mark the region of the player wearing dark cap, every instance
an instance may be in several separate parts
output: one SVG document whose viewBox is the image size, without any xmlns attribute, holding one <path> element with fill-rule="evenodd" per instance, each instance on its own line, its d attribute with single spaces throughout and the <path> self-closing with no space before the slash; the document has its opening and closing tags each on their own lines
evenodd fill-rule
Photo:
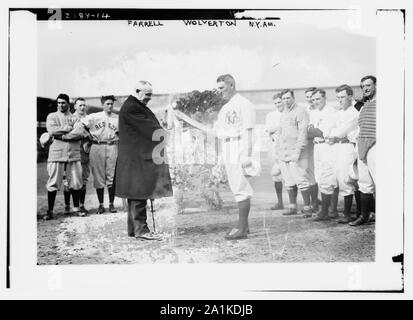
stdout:
<svg viewBox="0 0 413 320">
<path fill-rule="evenodd" d="M 49 176 L 46 186 L 48 193 L 48 210 L 44 219 L 48 220 L 53 218 L 53 212 L 56 194 L 65 179 L 65 189 L 71 192 L 73 196 L 74 206 L 74 212 L 79 213 L 79 191 L 82 186 L 82 171 L 80 159 L 80 143 L 81 135 L 73 134 L 68 134 L 73 130 L 76 120 L 70 112 L 69 107 L 70 100 L 68 95 L 64 94 L 59 94 L 57 98 L 57 111 L 48 115 L 46 121 L 46 127 L 49 134 L 53 139 L 52 143 L 49 150 L 47 168 Z"/>
</svg>

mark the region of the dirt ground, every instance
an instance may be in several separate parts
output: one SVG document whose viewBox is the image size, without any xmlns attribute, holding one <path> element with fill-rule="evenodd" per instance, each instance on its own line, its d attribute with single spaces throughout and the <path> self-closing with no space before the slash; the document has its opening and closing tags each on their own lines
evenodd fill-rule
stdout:
<svg viewBox="0 0 413 320">
<path fill-rule="evenodd" d="M 198 263 L 325 262 L 365 262 L 374 261 L 375 253 L 375 224 L 368 224 L 357 228 L 338 224 L 335 219 L 324 222 L 313 222 L 299 216 L 282 216 L 282 210 L 274 211 L 269 209 L 276 199 L 268 172 L 269 168 L 264 167 L 262 175 L 253 181 L 255 195 L 253 199 L 249 222 L 251 232 L 247 240 L 225 241 L 224 236 L 236 223 L 238 215 L 236 205 L 230 192 L 223 192 L 224 208 L 219 211 L 208 210 L 204 202 L 195 194 L 187 194 L 185 200 L 185 211 L 178 215 L 173 198 L 166 198 L 155 201 L 155 219 L 156 231 L 164 235 L 163 241 L 152 241 L 138 240 L 127 236 L 126 223 L 127 214 L 123 210 L 121 199 L 116 198 L 115 205 L 119 212 L 96 215 L 97 198 L 90 182 L 85 206 L 91 211 L 88 217 L 63 216 L 63 192 L 58 193 L 55 207 L 56 219 L 49 221 L 37 220 L 38 238 L 38 264 L 44 265 L 67 264 L 185 263 Z M 45 214 L 47 207 L 47 199 L 45 187 L 46 175 L 46 164 L 41 162 L 38 166 L 38 215 Z M 152 217 L 148 209 L 148 223 L 152 230 Z M 105 196 L 106 208 L 108 196 L 106 192 Z M 284 201 L 288 199 L 285 192 Z"/>
</svg>

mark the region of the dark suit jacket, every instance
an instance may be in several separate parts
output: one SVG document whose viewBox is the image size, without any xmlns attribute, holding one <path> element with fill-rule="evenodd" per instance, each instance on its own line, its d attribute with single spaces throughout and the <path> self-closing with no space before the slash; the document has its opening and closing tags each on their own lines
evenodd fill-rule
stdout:
<svg viewBox="0 0 413 320">
<path fill-rule="evenodd" d="M 115 192 L 116 196 L 129 199 L 154 199 L 163 197 L 172 196 L 172 189 L 168 163 L 158 164 L 162 156 L 166 158 L 166 151 L 161 146 L 166 142 L 154 141 L 153 137 L 154 131 L 166 133 L 152 111 L 133 96 L 129 96 L 122 106 L 119 113 L 119 134 L 118 155 L 115 174 Z M 162 150 L 162 152 L 157 152 L 157 150 Z M 166 138 L 166 134 L 164 134 L 164 139 Z"/>
</svg>

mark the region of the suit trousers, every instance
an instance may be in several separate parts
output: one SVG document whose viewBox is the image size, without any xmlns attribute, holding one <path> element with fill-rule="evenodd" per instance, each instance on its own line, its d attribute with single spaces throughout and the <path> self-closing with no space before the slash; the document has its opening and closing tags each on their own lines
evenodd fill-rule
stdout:
<svg viewBox="0 0 413 320">
<path fill-rule="evenodd" d="M 146 211 L 147 199 L 128 199 L 128 236 L 138 236 L 142 234 L 146 233 L 150 231 L 147 225 L 147 213 Z"/>
</svg>

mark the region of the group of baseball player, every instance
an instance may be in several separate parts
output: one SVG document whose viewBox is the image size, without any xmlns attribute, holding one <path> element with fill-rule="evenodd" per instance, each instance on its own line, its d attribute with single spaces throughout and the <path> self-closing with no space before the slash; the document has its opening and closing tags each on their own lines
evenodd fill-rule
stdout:
<svg viewBox="0 0 413 320">
<path fill-rule="evenodd" d="M 274 95 L 273 101 L 277 109 L 266 116 L 266 128 L 271 140 L 270 154 L 274 164 L 271 171 L 278 200 L 273 209 L 284 209 L 282 195 L 283 181 L 288 193 L 289 203 L 284 215 L 297 215 L 297 194 L 300 189 L 304 204 L 302 212 L 304 218 L 310 218 L 316 213 L 315 221 L 322 221 L 340 217 L 337 211 L 338 196 L 344 196 L 344 212 L 337 223 L 347 223 L 351 226 L 358 226 L 374 219 L 375 203 L 375 153 L 376 131 L 376 78 L 372 76 L 364 76 L 360 84 L 364 96 L 360 101 L 355 102 L 352 87 L 343 84 L 335 89 L 338 106 L 328 106 L 324 89 L 312 87 L 305 90 L 308 106 L 300 106 L 295 101 L 293 91 L 288 89 Z M 357 205 L 357 217 L 353 220 L 351 212 L 354 194 Z M 321 195 L 321 209 L 319 205 L 319 191 Z"/>
<path fill-rule="evenodd" d="M 297 199 L 299 189 L 305 204 L 301 212 L 304 218 L 311 218 L 315 212 L 314 221 L 323 221 L 339 217 L 337 207 L 339 194 L 344 197 L 344 211 L 338 222 L 358 226 L 371 221 L 375 210 L 375 153 L 376 131 L 376 78 L 372 76 L 364 76 L 360 84 L 364 97 L 359 101 L 355 102 L 352 88 L 347 85 L 341 85 L 335 89 L 338 107 L 328 105 L 325 90 L 313 87 L 305 90 L 308 106 L 301 106 L 296 103 L 293 90 L 287 89 L 274 95 L 273 100 L 276 110 L 266 115 L 266 130 L 270 139 L 269 154 L 273 164 L 271 174 L 278 201 L 271 209 L 276 210 L 284 209 L 282 192 L 284 183 L 288 193 L 289 204 L 283 215 L 298 215 Z M 215 127 L 222 146 L 222 157 L 229 184 L 239 208 L 238 224 L 224 237 L 229 240 L 246 239 L 249 233 L 248 218 L 253 190 L 249 180 L 258 173 L 259 161 L 253 151 L 253 129 L 255 125 L 255 109 L 249 101 L 236 92 L 235 79 L 228 74 L 217 78 L 217 86 L 226 103 L 219 112 Z M 351 212 L 354 194 L 357 205 L 357 217 L 352 219 Z M 319 192 L 321 196 L 321 209 L 320 207 Z"/>
<path fill-rule="evenodd" d="M 59 94 L 57 98 L 57 111 L 49 114 L 46 120 L 47 135 L 42 142 L 43 145 L 50 144 L 47 164 L 48 178 L 46 187 L 48 192 L 48 209 L 44 219 L 48 220 L 53 219 L 54 206 L 57 192 L 63 184 L 63 189 L 65 205 L 65 214 L 76 214 L 80 216 L 85 216 L 89 213 L 85 207 L 86 185 L 91 172 L 99 203 L 97 214 L 105 213 L 104 200 L 104 188 L 108 188 L 109 198 L 109 212 L 116 212 L 114 205 L 115 196 L 113 184 L 117 155 L 118 133 L 118 115 L 113 112 L 113 104 L 116 99 L 113 95 L 103 96 L 101 100 L 103 111 L 86 115 L 86 106 L 84 98 L 77 98 L 74 102 L 75 113 L 70 112 L 70 97 L 65 94 Z M 73 200 L 73 210 L 70 205 L 71 196 Z"/>
<path fill-rule="evenodd" d="M 297 201 L 298 189 L 302 195 L 304 206 L 301 212 L 306 219 L 316 213 L 315 222 L 339 217 L 337 206 L 339 194 L 344 197 L 344 211 L 338 222 L 358 226 L 371 220 L 370 213 L 375 211 L 376 82 L 374 75 L 361 78 L 362 99 L 355 103 L 352 87 L 343 84 L 335 89 L 339 107 L 328 106 L 325 89 L 311 87 L 305 91 L 308 106 L 300 106 L 295 101 L 294 92 L 288 89 L 274 95 L 275 110 L 266 116 L 266 127 L 271 143 L 269 152 L 273 165 L 271 172 L 278 201 L 271 209 L 276 210 L 284 209 L 282 194 L 283 184 L 288 191 L 289 203 L 284 215 L 298 215 Z M 128 200 L 128 235 L 147 240 L 159 239 L 148 229 L 146 207 L 147 200 L 173 196 L 168 164 L 156 160 L 161 156 L 154 153 L 158 143 L 153 139 L 154 133 L 164 129 L 147 105 L 152 96 L 152 85 L 147 81 L 140 81 L 133 92 L 121 107 L 120 116 L 113 113 L 114 96 L 101 97 L 103 112 L 86 115 L 85 100 L 80 97 L 74 101 L 75 114 L 69 112 L 69 97 L 61 93 L 57 98 L 57 111 L 48 115 L 46 123 L 48 132 L 52 139 L 49 151 L 48 166 L 49 179 L 47 183 L 48 197 L 48 209 L 46 219 L 53 219 L 53 209 L 57 191 L 65 181 L 65 213 L 70 213 L 70 194 L 74 204 L 73 211 L 82 217 L 87 214 L 84 204 L 87 180 L 91 169 L 99 203 L 98 213 L 104 213 L 104 187 L 109 189 L 109 211 L 116 212 L 113 203 L 115 195 Z M 225 169 L 230 187 L 238 206 L 238 224 L 225 235 L 225 240 L 248 239 L 249 229 L 248 221 L 253 193 L 250 179 L 260 173 L 259 152 L 254 151 L 256 119 L 256 110 L 251 102 L 236 91 L 236 83 L 233 75 L 225 74 L 217 77 L 217 87 L 225 103 L 219 112 L 212 133 L 219 139 L 221 148 L 220 162 Z M 353 221 L 351 213 L 354 194 L 357 205 L 357 216 Z M 319 192 L 322 198 L 320 207 Z"/>
</svg>

